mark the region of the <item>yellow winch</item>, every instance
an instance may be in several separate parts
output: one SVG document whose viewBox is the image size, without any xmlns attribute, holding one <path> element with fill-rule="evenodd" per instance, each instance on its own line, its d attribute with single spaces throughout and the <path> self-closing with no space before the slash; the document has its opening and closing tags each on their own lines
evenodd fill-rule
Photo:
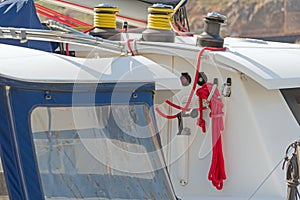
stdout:
<svg viewBox="0 0 300 200">
<path fill-rule="evenodd" d="M 120 9 L 116 7 L 106 4 L 101 4 L 94 8 L 94 27 L 101 28 L 107 28 L 116 29 L 116 13 L 120 12 Z"/>
<path fill-rule="evenodd" d="M 100 4 L 94 8 L 94 25 L 95 29 L 89 33 L 92 34 L 90 35 L 107 39 L 116 40 L 120 40 L 120 33 L 117 29 L 116 18 L 117 13 L 120 12 L 120 9 L 112 5 L 108 4 Z"/>
<path fill-rule="evenodd" d="M 171 24 L 173 19 L 172 16 L 174 12 L 174 10 L 172 6 L 163 4 L 154 4 L 154 5 L 148 8 L 148 21 L 147 28 L 143 33 L 143 40 L 147 41 L 162 42 L 174 42 L 175 38 L 175 34 L 172 29 Z"/>
</svg>

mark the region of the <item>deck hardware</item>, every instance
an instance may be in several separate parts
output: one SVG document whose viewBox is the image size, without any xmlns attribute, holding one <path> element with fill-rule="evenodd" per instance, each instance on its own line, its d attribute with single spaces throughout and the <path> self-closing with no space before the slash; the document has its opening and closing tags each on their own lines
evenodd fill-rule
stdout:
<svg viewBox="0 0 300 200">
<path fill-rule="evenodd" d="M 94 27 L 95 27 L 89 34 L 93 36 L 111 40 L 118 40 L 118 42 L 121 38 L 120 37 L 119 30 L 117 30 L 116 20 L 116 16 L 118 12 L 120 12 L 119 8 L 113 5 L 109 4 L 99 4 L 98 6 L 94 7 Z"/>
<path fill-rule="evenodd" d="M 199 72 L 199 77 L 197 81 L 197 83 L 200 87 L 201 86 L 207 82 L 207 77 L 205 73 L 203 72 Z"/>
<path fill-rule="evenodd" d="M 221 24 L 225 24 L 227 20 L 226 16 L 216 13 L 208 13 L 208 14 L 205 18 L 204 32 L 198 36 L 197 41 L 197 46 L 210 47 L 223 47 L 224 39 L 220 36 L 220 32 Z"/>
<path fill-rule="evenodd" d="M 105 48 L 109 51 L 122 54 L 127 53 L 124 42 L 107 40 L 102 38 L 96 37 L 96 38 L 86 34 L 80 33 L 74 29 L 67 27 L 69 32 L 63 31 L 57 31 L 47 30 L 19 28 L 1 27 L 0 25 L 0 38 L 15 39 L 20 40 L 20 34 L 21 30 L 26 32 L 27 40 L 45 40 L 53 42 L 67 42 L 67 43 L 96 48 Z M 51 22 L 48 27 L 54 28 L 65 29 L 65 26 L 57 22 Z M 76 37 L 73 35 L 76 34 Z"/>
<path fill-rule="evenodd" d="M 178 131 L 177 135 L 182 135 L 183 127 L 182 112 L 180 112 L 177 114 L 178 126 Z"/>
<path fill-rule="evenodd" d="M 197 118 L 199 114 L 199 112 L 197 108 L 193 109 L 191 109 L 188 111 L 182 113 L 182 117 L 186 117 Z"/>
<path fill-rule="evenodd" d="M 128 22 L 126 21 L 124 21 L 122 27 L 125 32 L 129 31 L 128 30 Z"/>
<path fill-rule="evenodd" d="M 175 33 L 172 29 L 171 25 L 172 21 L 172 16 L 174 12 L 173 6 L 159 3 L 157 3 L 148 8 L 148 18 L 147 29 L 142 32 L 142 40 L 146 41 L 161 42 L 168 42 L 173 43 L 175 40 Z"/>
<path fill-rule="evenodd" d="M 299 151 L 300 141 L 296 141 L 292 143 L 287 147 L 285 154 L 284 162 L 283 163 L 282 167 L 283 171 L 285 166 L 286 168 L 286 177 L 287 191 L 287 195 L 286 200 L 290 200 L 294 199 L 295 200 L 299 198 L 297 197 L 300 197 L 297 187 L 299 184 L 299 177 L 300 179 L 299 172 Z M 290 156 L 288 156 L 289 152 L 293 149 L 293 151 Z"/>
<path fill-rule="evenodd" d="M 176 149 L 178 153 L 178 155 L 180 155 L 179 159 L 177 160 L 178 164 L 178 172 L 179 182 L 182 187 L 186 186 L 188 184 L 189 174 L 189 138 L 191 134 L 191 128 L 187 127 L 185 127 L 180 135 L 176 135 Z"/>
<path fill-rule="evenodd" d="M 216 78 L 214 78 L 213 85 L 208 97 L 205 101 L 205 98 L 203 101 L 203 105 L 208 108 L 210 102 L 213 96 L 213 95 L 215 92 L 217 88 L 218 84 L 218 79 Z"/>
<path fill-rule="evenodd" d="M 180 182 L 181 186 L 186 186 L 188 183 L 188 181 L 183 179 L 181 179 Z"/>
<path fill-rule="evenodd" d="M 26 31 L 25 30 L 21 30 L 20 35 L 20 43 L 25 43 L 29 40 L 27 40 Z"/>
<path fill-rule="evenodd" d="M 12 37 L 12 38 L 16 39 L 17 38 L 17 34 L 15 30 L 11 29 L 10 32 L 10 33 Z"/>
<path fill-rule="evenodd" d="M 181 73 L 181 78 L 180 76 L 181 83 L 183 86 L 187 86 L 190 85 L 191 81 L 191 76 L 187 73 L 189 72 L 183 72 L 185 73 Z"/>
<path fill-rule="evenodd" d="M 185 127 L 183 130 L 182 135 L 189 135 L 187 136 L 191 135 L 191 129 L 189 127 Z"/>
<path fill-rule="evenodd" d="M 52 97 L 49 92 L 50 91 L 46 91 L 44 96 L 45 100 L 51 100 L 52 98 Z"/>
<path fill-rule="evenodd" d="M 139 96 L 135 93 L 132 93 L 132 98 L 135 99 Z"/>
<path fill-rule="evenodd" d="M 226 84 L 225 82 L 222 86 L 222 95 L 225 97 L 230 97 L 231 95 L 231 88 L 232 82 L 231 78 L 227 78 Z"/>
</svg>

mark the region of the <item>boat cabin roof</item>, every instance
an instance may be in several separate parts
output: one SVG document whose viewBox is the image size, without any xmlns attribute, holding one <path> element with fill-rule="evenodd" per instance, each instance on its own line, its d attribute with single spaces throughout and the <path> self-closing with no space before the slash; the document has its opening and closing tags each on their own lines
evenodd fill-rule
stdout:
<svg viewBox="0 0 300 200">
<path fill-rule="evenodd" d="M 103 83 L 126 82 L 155 82 L 156 90 L 177 90 L 181 88 L 181 84 L 178 75 L 171 72 L 164 67 L 142 56 L 125 56 L 109 58 L 86 59 L 82 58 L 68 57 L 56 54 L 25 48 L 0 44 L 0 58 L 2 63 L 0 67 L 0 76 L 11 79 L 29 82 L 54 83 Z M 225 45 L 228 51 L 213 52 L 216 61 L 221 64 L 239 71 L 250 77 L 268 89 L 300 88 L 300 45 L 262 41 L 263 40 L 229 38 L 225 38 Z M 173 45 L 179 44 L 166 44 L 166 46 Z M 195 47 L 190 47 L 193 52 Z"/>
<path fill-rule="evenodd" d="M 50 83 L 99 83 L 142 82 L 155 82 L 155 90 L 173 89 L 175 90 L 180 89 L 181 85 L 179 77 L 160 65 L 142 56 L 125 56 L 110 58 L 87 59 L 63 56 L 56 54 L 15 46 L 0 44 L 0 57 L 1 61 L 0 72 L 0 76 L 14 80 L 29 82 Z"/>
<path fill-rule="evenodd" d="M 216 52 L 215 57 L 217 61 L 237 70 L 247 75 L 268 89 L 272 89 L 295 88 L 300 87 L 300 45 L 296 44 L 290 44 L 264 41 L 260 40 L 248 39 L 226 38 L 225 44 L 228 49 L 226 52 Z"/>
</svg>

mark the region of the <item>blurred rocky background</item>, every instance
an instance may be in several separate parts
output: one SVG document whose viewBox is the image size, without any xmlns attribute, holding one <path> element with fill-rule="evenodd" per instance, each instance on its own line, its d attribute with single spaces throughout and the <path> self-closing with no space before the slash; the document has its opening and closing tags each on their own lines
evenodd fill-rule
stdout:
<svg viewBox="0 0 300 200">
<path fill-rule="evenodd" d="M 198 33 L 202 32 L 204 22 L 203 18 L 210 12 L 216 12 L 225 15 L 227 18 L 227 24 L 222 27 L 222 36 L 243 37 L 256 38 L 283 42 L 300 43 L 300 0 L 188 0 L 187 6 L 187 10 L 191 31 Z M 40 4 L 47 6 L 57 11 L 90 24 L 93 16 L 74 11 L 66 8 L 50 5 L 40 0 L 34 0 Z M 41 16 L 42 20 L 46 18 Z"/>
<path fill-rule="evenodd" d="M 227 25 L 223 27 L 223 34 L 230 36 L 247 37 L 266 39 L 271 39 L 279 41 L 294 42 L 300 42 L 300 0 L 189 0 L 187 7 L 187 12 L 189 15 L 189 20 L 190 26 L 192 31 L 200 32 L 203 27 L 203 17 L 210 12 L 217 12 L 227 16 Z"/>
</svg>

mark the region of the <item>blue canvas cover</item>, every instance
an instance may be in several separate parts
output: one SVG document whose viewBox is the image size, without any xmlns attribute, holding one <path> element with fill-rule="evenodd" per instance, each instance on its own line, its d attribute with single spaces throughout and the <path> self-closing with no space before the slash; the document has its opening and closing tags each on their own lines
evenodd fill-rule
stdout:
<svg viewBox="0 0 300 200">
<path fill-rule="evenodd" d="M 5 27 L 25 28 L 38 29 L 44 29 L 37 15 L 35 7 L 33 0 L 5 0 L 0 2 L 0 26 Z M 20 43 L 20 40 L 4 39 L 0 39 L 0 43 L 9 44 L 13 45 L 26 47 L 41 50 L 51 52 L 56 48 L 55 44 L 50 42 L 36 41 L 29 41 L 25 43 Z"/>
<path fill-rule="evenodd" d="M 153 128 L 154 134 L 147 137 L 139 138 L 129 135 L 120 129 L 120 124 L 116 124 L 122 117 L 111 119 L 112 115 L 108 115 L 109 122 L 101 131 L 101 135 L 93 140 L 104 138 L 128 145 L 137 144 L 144 147 L 156 164 L 161 167 L 153 171 L 153 178 L 146 178 L 133 176 L 104 173 L 106 168 L 102 168 L 98 165 L 100 170 L 93 171 L 96 173 L 77 172 L 78 163 L 73 166 L 75 160 L 91 164 L 92 160 L 86 161 L 87 153 L 79 141 L 78 132 L 71 130 L 35 132 L 31 124 L 33 111 L 40 108 L 49 109 L 75 107 L 113 106 L 130 105 L 136 108 L 132 114 L 140 127 L 144 125 L 150 119 L 155 127 L 153 108 L 153 97 L 154 83 L 137 84 L 131 83 L 113 84 L 100 84 L 96 85 L 80 84 L 75 88 L 73 84 L 54 84 L 28 83 L 0 78 L 0 92 L 3 96 L 0 100 L 0 141 L 0 152 L 3 163 L 4 172 L 10 199 L 39 200 L 55 198 L 72 199 L 141 199 L 176 199 L 163 159 L 159 156 L 161 147 L 160 138 L 156 128 Z M 81 133 L 84 140 L 92 137 L 98 131 L 90 129 L 83 129 Z M 59 140 L 75 146 L 58 146 Z M 143 111 L 145 107 L 149 108 L 148 114 Z M 148 132 L 143 132 L 138 131 L 137 134 L 148 134 Z M 62 171 L 58 166 L 63 166 L 66 170 Z M 134 90 L 136 95 L 131 95 Z M 87 166 L 97 166 L 92 164 Z"/>
</svg>

